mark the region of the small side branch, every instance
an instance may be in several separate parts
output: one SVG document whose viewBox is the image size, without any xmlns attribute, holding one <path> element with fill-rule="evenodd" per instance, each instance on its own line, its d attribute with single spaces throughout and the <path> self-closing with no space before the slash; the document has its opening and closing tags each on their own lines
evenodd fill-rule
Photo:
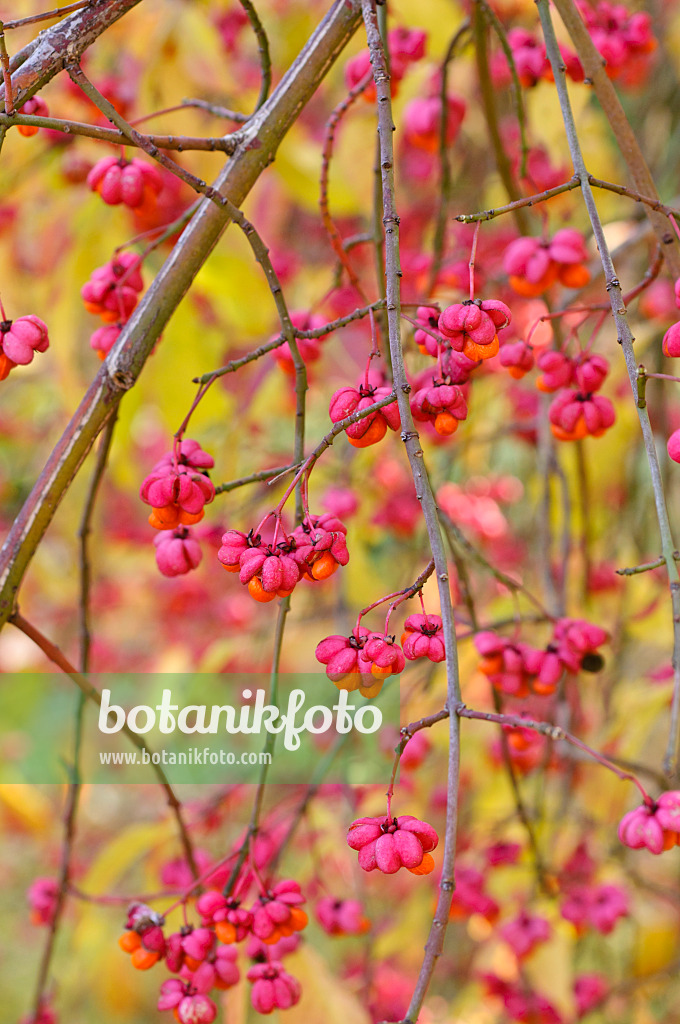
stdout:
<svg viewBox="0 0 680 1024">
<path fill-rule="evenodd" d="M 313 339 L 322 337 L 368 315 L 373 311 L 384 308 L 386 300 L 379 300 L 371 304 L 357 309 L 351 313 L 328 323 L 319 328 L 304 330 L 293 328 L 294 336 L 298 339 Z M 193 379 L 193 383 L 206 384 L 211 380 L 234 371 L 280 346 L 284 343 L 285 339 L 281 333 L 278 336 L 242 357 L 232 361 L 220 368 Z"/>
<path fill-rule="evenodd" d="M 258 14 L 251 0 L 238 0 L 244 10 L 253 29 L 257 40 L 261 71 L 261 84 L 259 94 L 255 106 L 256 111 L 261 107 L 268 97 L 271 86 L 272 73 L 269 43 L 268 38 Z"/>
<path fill-rule="evenodd" d="M 50 20 L 56 18 L 60 18 L 70 13 L 84 8 L 93 6 L 93 0 L 79 0 L 77 2 L 34 15 L 4 23 L 4 30 L 10 30 L 20 28 L 46 20 Z"/>
<path fill-rule="evenodd" d="M 25 125 L 57 131 L 69 135 L 76 135 L 106 142 L 116 145 L 134 146 L 144 149 L 146 145 L 179 152 L 186 151 L 199 151 L 222 152 L 229 155 L 235 151 L 240 141 L 239 133 L 233 133 L 224 137 L 206 137 L 158 135 L 144 135 L 139 137 L 145 142 L 131 140 L 120 131 L 100 126 L 46 116 L 0 113 L 0 126 L 7 128 L 14 126 Z"/>
<path fill-rule="evenodd" d="M 521 198 L 521 192 L 513 174 L 511 166 L 500 132 L 496 102 L 496 94 L 491 77 L 488 58 L 487 27 L 484 11 L 479 0 L 473 0 L 473 35 L 478 76 L 485 117 L 499 175 L 509 199 L 513 202 Z M 518 229 L 521 234 L 529 234 L 529 225 L 522 206 L 516 206 L 512 211 Z"/>
<path fill-rule="evenodd" d="M 503 206 L 471 214 L 461 214 L 455 217 L 456 221 L 463 223 L 472 223 L 480 221 L 488 221 L 505 214 L 527 207 L 537 205 L 553 197 L 580 187 L 580 180 L 575 176 L 569 181 L 531 196 L 519 199 Z"/>
</svg>

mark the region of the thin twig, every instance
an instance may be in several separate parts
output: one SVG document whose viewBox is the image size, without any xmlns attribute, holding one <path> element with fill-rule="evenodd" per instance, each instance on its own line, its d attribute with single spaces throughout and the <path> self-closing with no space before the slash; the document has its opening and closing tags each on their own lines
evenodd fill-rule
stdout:
<svg viewBox="0 0 680 1024">
<path fill-rule="evenodd" d="M 473 0 L 473 33 L 477 70 L 485 118 L 499 175 L 509 199 L 513 202 L 521 198 L 521 191 L 515 179 L 507 152 L 501 136 L 496 105 L 496 91 L 492 82 L 488 59 L 487 30 L 485 15 L 479 0 Z M 529 224 L 524 212 L 523 206 L 515 206 L 512 211 L 519 232 L 524 235 L 529 233 Z"/>
<path fill-rule="evenodd" d="M 674 685 L 669 736 L 664 762 L 664 770 L 671 779 L 678 772 L 678 752 L 680 744 L 680 577 L 675 559 L 676 546 L 673 539 L 655 442 L 647 408 L 641 408 L 638 399 L 638 368 L 633 345 L 634 340 L 627 319 L 625 305 L 593 194 L 580 146 L 566 86 L 565 73 L 553 27 L 551 15 L 547 0 L 537 0 L 548 56 L 552 66 L 574 170 L 580 179 L 582 192 L 601 259 L 619 342 L 622 348 L 644 441 L 654 497 L 664 559 L 668 576 L 672 610 Z M 558 10 L 566 5 L 558 1 Z"/>
<path fill-rule="evenodd" d="M 647 803 L 651 802 L 650 797 L 633 772 L 623 770 L 606 757 L 586 744 L 575 736 L 553 723 L 526 718 L 518 715 L 511 715 L 477 710 L 467 707 L 464 703 L 460 703 L 455 709 L 455 713 L 460 717 L 493 723 L 512 728 L 525 728 L 545 736 L 552 742 L 565 741 L 591 756 L 598 763 L 612 771 L 620 780 L 632 782 L 638 789 Z"/>
<path fill-rule="evenodd" d="M 667 217 L 680 216 L 680 210 L 675 207 L 662 203 L 658 197 L 643 193 L 635 189 L 615 183 L 609 182 L 589 174 L 588 181 L 591 186 L 612 192 L 616 194 L 630 198 L 636 202 L 649 207 L 652 211 L 662 213 Z M 668 239 L 665 235 L 660 241 L 665 244 L 663 250 L 667 252 Z"/>
<path fill-rule="evenodd" d="M 616 570 L 616 574 L 623 576 L 631 576 L 641 574 L 661 567 L 665 565 L 665 558 L 663 555 L 653 561 L 635 566 Z M 680 559 L 680 553 L 675 552 L 674 556 L 676 560 Z"/>
<path fill-rule="evenodd" d="M 271 86 L 272 70 L 268 38 L 258 14 L 251 0 L 238 0 L 244 10 L 253 29 L 257 40 L 261 71 L 261 84 L 259 94 L 255 106 L 255 112 L 262 106 L 268 97 Z"/>
<path fill-rule="evenodd" d="M 531 818 L 524 802 L 512 757 L 507 735 L 503 732 L 501 736 L 501 751 L 505 769 L 513 794 L 518 817 L 525 830 L 530 849 L 532 853 L 538 883 L 548 895 L 551 891 L 548 881 L 548 875 L 540 849 Z M 440 512 L 448 544 L 455 562 L 463 600 L 469 613 L 473 629 L 471 635 L 477 633 L 481 628 L 473 596 L 465 560 L 453 541 L 452 534 L 455 530 L 464 543 L 460 544 L 466 552 L 486 564 L 486 560 L 476 552 L 446 515 Z M 492 687 L 492 695 L 497 713 L 502 711 L 501 695 Z"/>
<path fill-rule="evenodd" d="M 324 451 L 331 447 L 336 437 L 349 427 L 389 404 L 393 404 L 397 396 L 393 393 L 379 400 L 366 408 L 358 410 L 334 424 L 332 428 L 323 438 L 301 465 L 293 480 L 287 489 L 277 507 L 280 512 L 293 490 L 304 477 L 308 477 L 317 460 Z"/>
<path fill-rule="evenodd" d="M 577 496 L 580 515 L 580 546 L 582 565 L 582 587 L 581 598 L 585 601 L 589 591 L 591 568 L 591 560 L 590 551 L 591 539 L 590 494 L 588 464 L 583 440 L 578 440 L 575 447 L 578 479 Z M 566 564 L 564 569 L 566 577 Z"/>
<path fill-rule="evenodd" d="M 244 124 L 250 120 L 251 115 L 232 110 L 221 105 L 212 103 L 208 101 L 196 98 L 184 98 L 181 103 L 182 107 L 201 109 L 216 116 Z"/>
<path fill-rule="evenodd" d="M 466 38 L 470 31 L 470 20 L 466 19 L 451 38 L 441 65 L 440 72 L 441 84 L 439 94 L 441 106 L 439 126 L 438 151 L 440 184 L 432 247 L 433 254 L 427 290 L 429 295 L 434 289 L 443 261 L 451 188 L 451 166 L 447 136 L 449 120 L 448 91 L 449 66 L 461 41 Z"/>
<path fill-rule="evenodd" d="M 531 207 L 563 193 L 580 187 L 580 181 L 576 176 L 569 181 L 534 195 L 518 199 L 503 206 L 471 214 L 461 214 L 455 217 L 456 221 L 463 223 L 472 223 L 478 221 L 487 221 L 525 207 Z"/>
<path fill-rule="evenodd" d="M 386 300 L 379 300 L 371 304 L 357 309 L 351 313 L 328 323 L 319 328 L 304 330 L 294 328 L 294 336 L 299 339 L 313 339 L 322 337 L 368 315 L 372 311 L 384 307 Z M 210 379 L 218 377 L 233 372 L 249 362 L 253 361 L 283 344 L 285 339 L 280 333 L 277 337 L 266 343 L 244 356 L 232 361 L 220 368 L 193 379 L 193 383 L 202 384 L 208 383 Z"/>
<path fill-rule="evenodd" d="M 513 93 L 520 135 L 521 158 L 519 173 L 520 180 L 526 178 L 527 170 L 527 160 L 529 149 L 526 131 L 526 114 L 523 97 L 523 93 L 518 74 L 513 52 L 506 34 L 505 28 L 493 9 L 485 0 L 475 0 L 480 3 L 486 19 L 494 31 L 503 50 L 510 72 L 513 85 Z"/>
<path fill-rule="evenodd" d="M 295 468 L 298 464 L 294 462 L 284 466 L 275 467 L 259 471 L 238 479 L 221 484 L 215 487 L 215 494 L 227 493 L 241 487 L 252 483 L 269 481 L 274 477 L 282 475 Z"/>
<path fill-rule="evenodd" d="M 131 140 L 118 130 L 80 122 L 37 115 L 0 113 L 0 126 L 8 128 L 13 126 L 26 125 L 94 139 L 117 145 L 129 145 L 144 148 L 141 142 Z M 207 137 L 160 135 L 141 135 L 148 145 L 179 152 L 186 151 L 217 151 L 231 154 L 236 150 L 241 136 L 235 132 L 227 136 L 211 138 Z"/>
<path fill-rule="evenodd" d="M 390 81 L 377 20 L 375 0 L 362 0 L 362 10 L 376 86 L 384 210 L 387 310 L 390 348 L 395 389 L 401 418 L 402 437 L 411 469 L 417 498 L 421 503 L 437 577 L 446 654 L 447 706 L 450 712 L 447 781 L 447 803 L 442 866 L 437 905 L 425 948 L 425 953 L 406 1019 L 412 1022 L 417 1020 L 437 961 L 442 952 L 454 888 L 454 870 L 458 809 L 459 764 L 460 760 L 459 730 L 454 709 L 460 698 L 460 689 L 455 630 L 447 560 L 434 496 L 424 463 L 423 453 L 413 421 L 408 396 L 410 389 L 405 372 L 400 332 L 400 288 L 399 221 L 395 204 L 393 134 Z"/>
<path fill-rule="evenodd" d="M 2 70 L 2 75 L 4 86 L 4 106 L 5 114 L 10 118 L 14 115 L 15 111 L 12 82 L 10 70 L 10 60 L 6 45 L 4 34 L 4 25 L 0 21 L 0 63 Z"/>
<path fill-rule="evenodd" d="M 330 165 L 338 125 L 346 113 L 367 88 L 371 81 L 371 75 L 368 71 L 359 82 L 350 90 L 345 98 L 335 107 L 327 121 L 325 129 L 320 177 L 319 205 L 323 224 L 334 252 L 347 274 L 352 286 L 363 301 L 369 303 L 357 275 L 349 260 L 339 231 L 330 213 L 328 191 Z"/>
<path fill-rule="evenodd" d="M 164 153 L 146 136 L 140 133 L 127 122 L 108 99 L 104 97 L 84 73 L 78 63 L 70 62 L 66 68 L 71 79 L 91 101 L 116 127 L 126 140 L 140 148 L 165 168 L 197 192 L 205 196 L 223 207 L 230 207 L 230 201 L 220 191 L 183 168 Z"/>
<path fill-rule="evenodd" d="M 238 851 L 236 860 L 223 890 L 225 896 L 230 896 L 249 851 L 251 843 L 258 832 L 269 766 L 272 757 L 264 759 L 262 763 L 250 819 L 245 836 Z M 275 630 L 270 681 L 269 704 L 276 706 L 277 702 L 281 654 L 286 619 L 290 606 L 290 596 L 279 600 Z M 273 754 L 277 733 L 268 732 L 265 740 L 264 753 Z"/>
<path fill-rule="evenodd" d="M 609 758 L 590 747 L 577 737 L 553 723 L 516 715 L 486 711 L 471 708 L 460 701 L 452 710 L 455 715 L 462 718 L 487 722 L 515 729 L 523 728 L 539 733 L 554 742 L 564 741 L 590 756 L 595 761 L 614 773 L 620 780 L 632 782 L 638 789 L 646 802 L 651 802 L 651 799 L 637 778 L 635 772 L 649 774 L 657 783 L 659 775 L 647 766 L 634 765 L 634 770 L 624 770 L 629 765 L 617 758 Z M 411 724 L 400 731 L 410 737 L 420 729 L 428 728 L 449 717 L 449 708 L 444 708 Z"/>
<path fill-rule="evenodd" d="M 450 534 L 450 542 L 453 547 L 453 540 L 472 558 L 480 564 L 500 582 L 509 589 L 523 593 L 527 598 L 542 614 L 546 619 L 550 619 L 550 614 L 538 598 L 533 595 L 524 584 L 500 570 L 489 561 L 468 539 L 460 529 L 446 513 L 440 511 L 440 517 L 448 534 Z"/>
<path fill-rule="evenodd" d="M 63 7 L 57 8 L 31 16 L 11 21 L 4 22 L 4 30 L 10 30 L 19 28 L 42 21 L 60 17 L 73 12 L 93 5 L 93 0 L 80 0 Z"/>
<path fill-rule="evenodd" d="M 117 419 L 117 410 L 114 411 L 102 434 L 98 449 L 96 463 L 87 496 L 78 533 L 80 574 L 80 658 L 81 672 L 87 672 L 89 668 L 89 658 L 91 642 L 90 606 L 91 570 L 88 551 L 92 517 L 102 478 L 105 471 Z"/>
<path fill-rule="evenodd" d="M 57 936 L 70 889 L 73 849 L 75 841 L 77 814 L 82 783 L 80 775 L 80 757 L 86 697 L 81 691 L 78 696 L 74 725 L 73 760 L 64 816 L 64 830 L 57 893 L 39 966 L 33 1002 L 33 1016 L 37 1019 L 42 1005 Z M 78 535 L 80 546 L 80 669 L 84 674 L 89 668 L 90 630 L 89 621 L 90 566 L 88 554 L 88 541 L 91 520 L 107 460 L 116 420 L 114 412 L 101 438 L 94 471 L 88 490 Z"/>
</svg>

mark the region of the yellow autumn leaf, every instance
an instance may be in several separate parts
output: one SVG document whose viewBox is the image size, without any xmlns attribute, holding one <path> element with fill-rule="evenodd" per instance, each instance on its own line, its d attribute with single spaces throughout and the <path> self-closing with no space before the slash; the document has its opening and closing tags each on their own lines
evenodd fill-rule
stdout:
<svg viewBox="0 0 680 1024">
<path fill-rule="evenodd" d="M 0 813 L 7 814 L 11 820 L 29 830 L 40 832 L 44 830 L 52 819 L 53 813 L 51 804 L 47 797 L 37 788 L 24 783 L 10 784 L 1 783 L 0 788 Z"/>
</svg>

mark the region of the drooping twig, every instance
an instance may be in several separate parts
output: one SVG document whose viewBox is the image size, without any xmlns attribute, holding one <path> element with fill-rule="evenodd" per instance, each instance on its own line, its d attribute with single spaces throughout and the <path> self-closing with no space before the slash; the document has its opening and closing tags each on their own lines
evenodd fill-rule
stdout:
<svg viewBox="0 0 680 1024">
<path fill-rule="evenodd" d="M 223 890 L 226 897 L 230 895 L 247 856 L 252 842 L 258 831 L 269 767 L 266 757 L 262 763 L 250 818 L 244 838 L 238 851 L 236 859 Z M 276 706 L 277 702 L 281 656 L 286 617 L 290 608 L 290 596 L 279 600 L 274 639 L 274 645 L 270 675 L 270 688 L 268 698 L 270 704 Z M 267 732 L 263 753 L 272 754 L 276 739 L 276 732 Z"/>
<path fill-rule="evenodd" d="M 424 463 L 423 453 L 413 421 L 408 398 L 409 386 L 406 378 L 400 333 L 400 290 L 399 221 L 395 204 L 393 132 L 390 79 L 387 69 L 377 20 L 375 0 L 362 0 L 362 9 L 376 86 L 384 210 L 387 315 L 394 384 L 401 418 L 402 436 L 412 473 L 417 497 L 421 503 L 437 577 L 446 654 L 447 706 L 451 711 L 449 726 L 449 751 L 447 777 L 447 804 L 442 869 L 436 910 L 426 945 L 424 958 L 406 1019 L 416 1022 L 437 961 L 442 951 L 454 886 L 454 866 L 457 823 L 457 800 L 459 777 L 459 730 L 453 710 L 459 699 L 460 690 L 455 630 L 447 560 L 434 496 Z"/>
<path fill-rule="evenodd" d="M 490 722 L 512 728 L 526 728 L 545 736 L 551 741 L 556 742 L 563 740 L 585 752 L 597 762 L 611 771 L 622 781 L 630 781 L 638 788 L 645 802 L 649 804 L 651 800 L 645 789 L 634 774 L 620 768 L 606 757 L 586 744 L 575 736 L 555 724 L 514 715 L 496 713 L 471 709 L 461 702 L 454 711 L 459 717 Z"/>
<path fill-rule="evenodd" d="M 2 71 L 2 76 L 4 87 L 4 108 L 6 116 L 11 118 L 15 111 L 12 82 L 10 70 L 10 60 L 6 45 L 4 34 L 4 25 L 0 21 L 0 64 Z"/>
<path fill-rule="evenodd" d="M 238 0 L 244 10 L 253 29 L 257 40 L 261 71 L 261 84 L 259 94 L 255 106 L 256 111 L 261 107 L 268 97 L 271 86 L 272 71 L 268 37 L 265 31 L 260 18 L 251 0 Z"/>
<path fill-rule="evenodd" d="M 370 84 L 371 78 L 369 71 L 357 84 L 349 90 L 348 94 L 333 110 L 326 124 L 322 154 L 320 180 L 319 205 L 323 224 L 334 252 L 347 274 L 352 286 L 363 301 L 368 303 L 359 279 L 348 257 L 339 231 L 330 213 L 328 190 L 330 167 L 337 128 L 342 118 Z"/>
<path fill-rule="evenodd" d="M 486 19 L 481 4 L 477 0 L 473 2 L 473 34 L 476 62 L 484 114 L 495 158 L 497 169 L 508 197 L 513 203 L 521 197 L 521 192 L 513 174 L 510 162 L 500 132 L 496 104 L 496 95 L 489 68 Z M 522 205 L 513 206 L 512 212 L 519 232 L 524 235 L 529 233 L 529 225 Z"/>
<path fill-rule="evenodd" d="M 513 53 L 504 26 L 491 6 L 484 0 L 475 0 L 481 5 L 484 15 L 497 37 L 505 56 L 511 76 L 513 87 L 513 93 L 520 135 L 520 144 L 521 156 L 519 172 L 520 179 L 525 179 L 527 172 L 527 160 L 529 149 L 526 131 L 526 114 L 522 89 Z"/>
<path fill-rule="evenodd" d="M 80 755 L 86 697 L 84 693 L 79 692 L 74 723 L 73 760 L 64 816 L 64 829 L 57 892 L 38 971 L 33 1002 L 33 1016 L 37 1019 L 43 1000 L 60 925 L 70 888 L 73 850 L 75 840 L 77 816 L 82 782 L 80 776 Z M 88 672 L 90 643 L 89 603 L 91 574 L 88 549 L 88 542 L 91 521 L 100 485 L 106 466 L 116 418 L 114 413 L 102 436 L 97 455 L 97 459 L 88 490 L 78 535 L 80 547 L 80 672 Z"/>
<path fill-rule="evenodd" d="M 648 207 L 654 212 L 658 212 L 667 217 L 680 216 L 680 210 L 676 207 L 665 204 L 655 195 L 647 194 L 632 188 L 600 179 L 588 174 L 588 180 L 591 186 L 630 198 L 636 202 Z M 665 234 L 659 241 L 665 253 L 668 253 L 668 239 Z"/>
<path fill-rule="evenodd" d="M 552 723 L 512 714 L 483 711 L 469 707 L 460 701 L 453 709 L 453 713 L 458 717 L 492 723 L 511 728 L 525 728 L 545 736 L 554 742 L 564 741 L 586 754 L 595 761 L 614 773 L 620 780 L 632 782 L 638 789 L 646 803 L 652 803 L 651 798 L 639 781 L 634 771 L 628 770 L 619 764 L 619 759 L 607 757 L 590 747 L 578 738 L 561 727 Z M 409 738 L 416 732 L 424 728 L 429 728 L 450 716 L 449 708 L 444 708 L 403 728 L 401 734 Z M 646 766 L 636 766 L 636 770 L 651 775 L 658 784 L 658 774 Z"/>
<path fill-rule="evenodd" d="M 641 408 L 638 399 L 638 368 L 633 345 L 634 340 L 627 319 L 620 284 L 615 271 L 593 194 L 579 142 L 566 86 L 565 73 L 553 27 L 551 14 L 546 0 L 537 0 L 548 56 L 552 66 L 574 170 L 580 179 L 582 192 L 601 259 L 619 342 L 622 348 L 642 433 L 652 485 L 663 554 L 667 570 L 672 608 L 674 686 L 669 738 L 664 761 L 664 770 L 672 778 L 678 770 L 678 750 L 680 742 L 680 577 L 674 556 L 676 550 L 666 504 L 662 478 L 652 429 L 647 408 Z M 558 3 L 558 8 L 562 9 L 564 3 Z"/>
</svg>

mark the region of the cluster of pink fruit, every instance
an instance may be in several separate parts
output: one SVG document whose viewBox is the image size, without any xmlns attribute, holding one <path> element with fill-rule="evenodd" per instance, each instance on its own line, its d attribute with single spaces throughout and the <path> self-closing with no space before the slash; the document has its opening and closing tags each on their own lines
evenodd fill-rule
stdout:
<svg viewBox="0 0 680 1024">
<path fill-rule="evenodd" d="M 239 875 L 228 896 L 218 887 L 228 883 L 230 858 L 216 864 L 205 850 L 194 849 L 195 864 L 205 880 L 206 889 L 196 898 L 195 909 L 201 923 L 189 923 L 186 915 L 180 929 L 166 935 L 166 917 L 140 901 L 131 904 L 119 943 L 134 968 L 145 972 L 161 962 L 173 976 L 161 983 L 157 1009 L 171 1010 L 179 1024 L 210 1024 L 216 1017 L 215 993 L 231 988 L 240 981 L 238 949 L 251 961 L 245 977 L 251 982 L 251 1001 L 255 1011 L 264 1014 L 296 1005 L 302 992 L 298 981 L 283 968 L 282 959 L 297 948 L 309 920 L 303 906 L 306 901 L 298 883 L 290 878 L 267 884 L 259 881 L 253 867 L 265 872 L 268 861 L 278 849 L 271 836 L 264 834 L 253 841 L 251 866 Z M 365 934 L 371 925 L 359 900 L 324 896 L 315 903 L 315 918 L 326 933 L 333 937 Z M 33 924 L 51 927 L 59 898 L 59 884 L 55 878 L 43 877 L 34 880 L 27 894 Z M 186 860 L 178 858 L 165 864 L 160 877 L 165 885 L 187 891 L 195 880 Z M 244 893 L 256 881 L 260 891 L 249 906 L 245 906 Z M 38 1024 L 54 1024 L 46 1005 L 44 1019 L 36 1018 Z M 409 863 L 416 860 L 412 851 L 410 856 Z"/>
<path fill-rule="evenodd" d="M 575 359 L 555 350 L 543 352 L 536 362 L 542 373 L 537 382 L 538 389 L 549 393 L 558 392 L 548 411 L 553 435 L 559 440 L 579 440 L 589 435 L 600 437 L 615 422 L 615 410 L 610 400 L 597 393 L 606 379 L 609 369 L 608 360 L 596 354 L 580 353 Z"/>
<path fill-rule="evenodd" d="M 650 58 L 658 44 L 651 30 L 651 16 L 646 12 L 631 13 L 624 5 L 611 3 L 605 0 L 594 5 L 579 1 L 578 7 L 589 31 L 593 43 L 605 61 L 607 75 L 625 85 L 634 86 L 647 79 L 651 66 Z M 552 81 L 553 77 L 544 42 L 528 29 L 515 26 L 507 32 L 507 39 L 520 83 L 525 88 L 533 88 L 540 80 Z M 504 53 L 497 52 L 490 65 L 495 87 L 508 87 L 512 81 L 509 65 Z M 574 82 L 583 82 L 584 73 L 577 55 L 567 47 L 559 45 L 566 72 Z"/>
<path fill-rule="evenodd" d="M 392 390 L 381 372 L 373 369 L 367 372 L 362 383 L 355 387 L 344 387 L 335 392 L 331 399 L 329 413 L 332 422 L 337 423 L 391 395 Z M 388 427 L 395 432 L 400 426 L 400 418 L 396 400 L 347 427 L 345 433 L 350 444 L 358 448 L 368 447 L 381 441 L 386 434 Z"/>
<path fill-rule="evenodd" d="M 602 668 L 603 660 L 598 650 L 609 638 L 605 630 L 584 620 L 562 618 L 555 621 L 552 639 L 544 649 L 537 649 L 524 642 L 511 640 L 491 631 L 482 631 L 475 634 L 474 643 L 482 659 L 478 667 L 498 690 L 516 697 L 526 697 L 531 693 L 542 696 L 554 693 L 565 672 L 575 674 L 582 670 L 596 672 Z"/>
<path fill-rule="evenodd" d="M 581 288 L 590 282 L 590 273 L 587 267 L 588 254 L 583 235 L 577 229 L 564 228 L 557 231 L 553 237 L 540 239 L 536 237 L 523 236 L 513 241 L 506 249 L 503 256 L 503 268 L 508 277 L 511 288 L 519 295 L 529 298 L 541 295 L 557 282 L 568 288 Z"/>
<path fill-rule="evenodd" d="M 207 471 L 214 466 L 214 460 L 195 440 L 176 441 L 174 448 L 156 464 L 141 486 L 140 495 L 143 501 L 153 508 L 148 521 L 159 533 L 156 539 L 156 562 L 162 574 L 170 577 L 184 574 L 198 566 L 202 557 L 200 545 L 189 528 L 203 518 L 205 505 L 214 499 L 215 490 Z"/>
<path fill-rule="evenodd" d="M 139 294 L 144 288 L 141 270 L 141 258 L 132 253 L 119 253 L 110 261 L 93 271 L 90 278 L 81 289 L 81 296 L 87 311 L 99 315 L 104 322 L 104 326 L 95 331 L 89 343 L 103 361 L 117 339 L 123 326 L 128 320 L 138 303 Z"/>
<path fill-rule="evenodd" d="M 300 1000 L 300 985 L 269 952 L 276 943 L 306 928 L 308 918 L 301 906 L 305 901 L 297 881 L 283 880 L 261 893 L 250 910 L 243 908 L 238 899 L 224 896 L 219 890 L 208 890 L 197 899 L 196 909 L 201 917 L 201 926 L 188 924 L 166 937 L 163 930 L 164 918 L 142 903 L 132 904 L 119 944 L 122 950 L 130 955 L 132 966 L 146 971 L 162 960 L 170 972 L 178 976 L 161 983 L 158 1010 L 172 1010 L 179 1024 L 211 1024 L 217 1014 L 217 1006 L 209 994 L 215 989 L 225 990 L 235 985 L 240 977 L 234 945 L 250 938 L 256 940 L 251 950 L 255 964 L 247 971 L 247 979 L 252 982 L 251 1001 L 256 1012 L 269 1015 L 274 1009 L 288 1009 Z"/>
<path fill-rule="evenodd" d="M 455 432 L 459 422 L 466 418 L 468 410 L 463 385 L 478 362 L 492 357 L 498 353 L 499 343 L 496 332 L 511 323 L 511 312 L 505 304 L 497 300 L 472 300 L 450 305 L 435 319 L 432 307 L 419 307 L 415 340 L 421 352 L 438 358 L 438 371 L 425 370 L 416 377 L 410 403 L 411 411 L 415 421 L 432 423 L 437 434 L 447 436 Z M 333 393 L 329 408 L 330 421 L 336 423 L 391 395 L 391 388 L 380 371 L 372 369 L 366 372 L 363 382 L 356 387 L 344 387 Z M 346 428 L 346 434 L 353 447 L 364 448 L 377 443 L 385 437 L 388 427 L 395 431 L 401 426 L 396 400 Z"/>
<path fill-rule="evenodd" d="M 520 27 L 514 27 L 508 31 L 507 38 L 520 84 L 526 88 L 532 88 L 541 80 L 552 81 L 553 77 L 544 42 L 528 29 Z M 512 77 L 509 64 L 504 53 L 497 52 L 493 56 L 491 63 L 491 73 L 496 88 L 504 88 L 512 84 Z M 583 73 L 578 58 L 574 52 L 560 44 L 560 50 L 567 73 L 574 81 L 582 81 Z"/>
<path fill-rule="evenodd" d="M 598 4 L 592 5 L 579 0 L 578 6 L 594 44 L 604 59 L 607 75 L 622 85 L 635 86 L 646 80 L 652 65 L 650 57 L 658 47 L 658 43 L 652 32 L 652 17 L 647 11 L 630 12 L 625 5 L 612 3 L 607 0 L 598 0 Z"/>
<path fill-rule="evenodd" d="M 438 834 L 431 825 L 410 815 L 392 817 L 388 816 L 366 817 L 355 820 L 349 827 L 347 839 L 348 845 L 358 852 L 359 867 L 368 872 L 378 870 L 386 874 L 394 874 L 403 867 L 417 875 L 429 874 L 434 868 L 434 860 L 430 854 L 438 844 Z"/>
<path fill-rule="evenodd" d="M 327 579 L 350 560 L 346 540 L 347 529 L 339 519 L 329 512 L 319 516 L 307 515 L 301 524 L 289 534 L 285 533 L 278 518 L 273 541 L 265 543 L 259 532 L 251 530 L 248 534 L 235 530 L 229 530 L 223 536 L 217 558 L 228 572 L 238 573 L 241 582 L 256 601 L 267 604 L 279 597 L 288 597 L 299 581 L 318 582 Z M 283 539 L 278 540 L 279 532 L 283 533 Z"/>
<path fill-rule="evenodd" d="M 375 697 L 380 691 L 387 676 L 399 674 L 405 668 L 405 661 L 426 658 L 436 663 L 443 662 L 445 655 L 441 616 L 415 613 L 406 619 L 400 645 L 395 642 L 397 637 L 373 631 L 358 625 L 349 636 L 333 635 L 326 638 L 318 644 L 315 652 L 317 660 L 326 667 L 327 676 L 340 689 L 351 691 L 356 690 L 364 697 Z"/>
</svg>

